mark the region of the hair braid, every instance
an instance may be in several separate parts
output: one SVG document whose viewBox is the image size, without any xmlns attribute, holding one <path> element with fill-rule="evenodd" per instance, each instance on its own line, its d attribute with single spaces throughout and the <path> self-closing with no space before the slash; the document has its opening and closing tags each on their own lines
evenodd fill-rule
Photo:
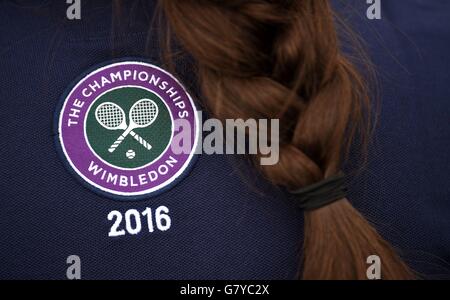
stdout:
<svg viewBox="0 0 450 300">
<path fill-rule="evenodd" d="M 327 0 L 226 0 L 172 0 L 160 2 L 168 24 L 185 49 L 192 55 L 198 65 L 199 77 L 206 104 L 212 115 L 221 119 L 236 118 L 280 118 L 280 160 L 275 166 L 261 166 L 262 173 L 274 184 L 293 189 L 312 184 L 337 173 L 355 134 L 367 132 L 369 106 L 365 85 L 353 66 L 343 55 L 340 50 L 332 11 Z M 313 211 L 305 212 L 305 237 L 302 267 L 304 279 L 366 279 L 366 258 L 374 253 L 383 259 L 383 279 L 402 279 L 413 278 L 412 273 L 390 247 L 345 198 L 332 204 Z"/>
</svg>

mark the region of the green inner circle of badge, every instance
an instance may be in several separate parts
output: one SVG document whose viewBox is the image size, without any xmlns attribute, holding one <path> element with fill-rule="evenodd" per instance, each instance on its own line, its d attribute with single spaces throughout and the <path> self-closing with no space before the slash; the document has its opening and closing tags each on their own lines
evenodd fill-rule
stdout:
<svg viewBox="0 0 450 300">
<path fill-rule="evenodd" d="M 107 163 L 116 167 L 128 169 L 134 169 L 144 167 L 159 157 L 169 145 L 172 137 L 173 127 L 173 119 L 166 105 L 156 94 L 143 88 L 127 86 L 111 90 L 97 98 L 90 108 L 86 119 L 85 130 L 88 143 L 97 156 Z"/>
</svg>

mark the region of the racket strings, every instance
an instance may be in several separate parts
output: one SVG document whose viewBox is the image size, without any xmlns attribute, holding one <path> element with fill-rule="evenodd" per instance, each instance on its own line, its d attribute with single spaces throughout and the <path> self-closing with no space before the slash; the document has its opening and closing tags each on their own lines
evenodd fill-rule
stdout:
<svg viewBox="0 0 450 300">
<path fill-rule="evenodd" d="M 156 116 L 158 112 L 157 107 L 153 102 L 147 101 L 142 101 L 135 106 L 131 112 L 131 117 L 134 123 L 135 123 L 140 126 L 144 126 L 151 123 L 154 119 Z"/>
<path fill-rule="evenodd" d="M 103 104 L 97 111 L 97 120 L 105 126 L 111 128 L 119 127 L 123 120 L 123 113 L 121 109 L 117 106 L 112 104 Z"/>
</svg>

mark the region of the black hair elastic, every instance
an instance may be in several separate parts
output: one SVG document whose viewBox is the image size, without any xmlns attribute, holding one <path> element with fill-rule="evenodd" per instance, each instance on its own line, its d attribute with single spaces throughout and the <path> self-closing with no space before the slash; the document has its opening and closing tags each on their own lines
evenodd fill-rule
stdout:
<svg viewBox="0 0 450 300">
<path fill-rule="evenodd" d="M 290 191 L 290 193 L 296 195 L 298 201 L 297 203 L 300 208 L 304 210 L 313 210 L 330 204 L 340 199 L 345 198 L 347 193 L 347 189 L 345 185 L 345 176 L 342 172 L 338 174 L 330 177 L 319 182 L 294 191 Z"/>
</svg>

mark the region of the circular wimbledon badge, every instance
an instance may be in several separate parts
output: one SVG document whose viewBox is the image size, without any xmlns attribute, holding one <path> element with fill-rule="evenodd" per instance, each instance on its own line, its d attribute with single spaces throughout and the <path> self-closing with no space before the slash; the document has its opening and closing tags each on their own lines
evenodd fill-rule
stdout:
<svg viewBox="0 0 450 300">
<path fill-rule="evenodd" d="M 158 67 L 146 62 L 137 60 L 124 60 L 112 62 L 96 68 L 79 78 L 62 98 L 56 113 L 57 145 L 70 170 L 89 187 L 104 195 L 123 200 L 142 198 L 164 191 L 186 175 L 192 162 L 199 137 L 199 121 L 193 101 L 182 85 L 170 74 Z M 183 144 L 180 151 L 180 139 L 175 136 L 183 134 Z"/>
</svg>

